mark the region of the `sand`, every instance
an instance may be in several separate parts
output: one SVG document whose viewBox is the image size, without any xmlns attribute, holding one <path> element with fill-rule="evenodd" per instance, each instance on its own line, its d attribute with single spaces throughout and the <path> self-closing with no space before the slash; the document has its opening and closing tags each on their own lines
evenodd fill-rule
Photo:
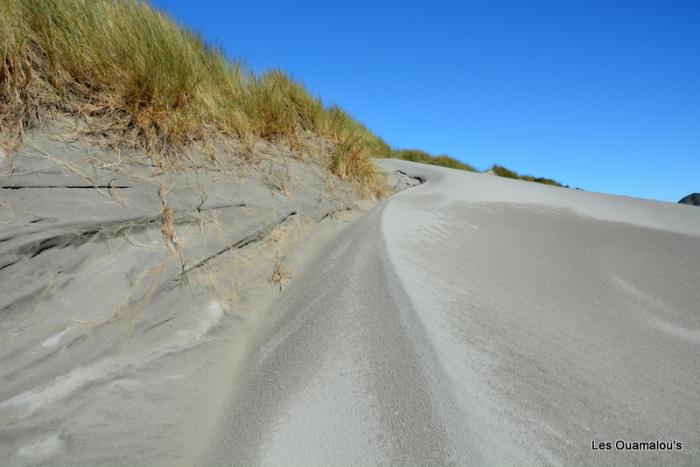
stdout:
<svg viewBox="0 0 700 467">
<path fill-rule="evenodd" d="M 700 308 L 700 215 L 694 207 L 577 191 L 397 161 L 381 161 L 385 170 L 423 179 L 426 183 L 391 197 L 351 225 L 317 254 L 317 260 L 285 291 L 270 311 L 276 317 L 243 373 L 207 460 L 210 465 L 543 465 L 693 465 L 700 461 Z M 671 450 L 640 450 L 634 443 L 667 443 Z"/>
<path fill-rule="evenodd" d="M 193 465 L 210 438 L 211 427 L 230 392 L 239 365 L 245 361 L 267 304 L 294 276 L 295 270 L 286 264 L 286 256 L 317 226 L 360 203 L 357 196 L 347 184 L 330 182 L 308 153 L 306 162 L 295 159 L 286 149 L 262 142 L 236 164 L 213 167 L 198 154 L 190 154 L 193 166 L 164 172 L 151 164 L 145 154 L 112 151 L 54 132 L 31 134 L 12 159 L 0 158 L 0 453 L 1 465 Z M 171 210 L 173 236 L 164 228 L 164 204 Z M 281 284 L 271 282 L 274 270 L 283 272 Z"/>
<path fill-rule="evenodd" d="M 345 195 L 328 195 L 324 180 L 301 162 L 285 168 L 300 177 L 286 196 L 273 186 L 279 174 L 271 169 L 246 177 L 186 172 L 169 198 L 175 212 L 177 241 L 188 248 L 164 268 L 162 286 L 144 308 L 128 314 L 120 305 L 125 296 L 145 294 L 138 275 L 169 257 L 157 217 L 161 206 L 151 168 L 130 164 L 116 169 L 78 159 L 71 146 L 36 140 L 42 150 L 76 166 L 91 167 L 90 181 L 30 150 L 3 183 L 0 235 L 2 307 L 0 318 L 0 456 L 9 465 L 698 465 L 700 458 L 700 211 L 696 207 L 584 192 L 394 160 L 377 162 L 400 191 L 353 220 L 361 205 Z M 279 249 L 275 235 L 293 211 L 312 222 L 298 245 L 281 258 L 289 275 L 281 289 L 267 281 L 272 271 L 270 251 Z M 181 264 L 200 265 L 204 260 L 214 271 L 180 286 Z M 216 284 L 245 279 L 247 294 L 237 302 Z M 231 258 L 243 241 L 251 253 L 234 257 L 250 267 L 230 269 Z M 640 450 L 636 443 L 668 443 L 670 450 Z M 201 229 L 202 206 L 219 213 Z M 100 224 L 103 238 L 89 233 Z"/>
</svg>

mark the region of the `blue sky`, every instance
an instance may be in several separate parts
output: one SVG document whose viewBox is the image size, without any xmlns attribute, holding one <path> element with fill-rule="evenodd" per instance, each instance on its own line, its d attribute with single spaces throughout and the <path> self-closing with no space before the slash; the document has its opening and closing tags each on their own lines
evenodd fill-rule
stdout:
<svg viewBox="0 0 700 467">
<path fill-rule="evenodd" d="M 257 71 L 281 67 L 326 101 L 342 106 L 395 147 L 424 149 L 434 154 L 447 154 L 483 169 L 496 162 L 523 173 L 552 178 L 587 190 L 672 201 L 700 189 L 700 1 L 568 1 L 392 2 L 216 1 L 154 0 L 150 2 L 223 49 L 229 57 L 242 60 Z"/>
</svg>

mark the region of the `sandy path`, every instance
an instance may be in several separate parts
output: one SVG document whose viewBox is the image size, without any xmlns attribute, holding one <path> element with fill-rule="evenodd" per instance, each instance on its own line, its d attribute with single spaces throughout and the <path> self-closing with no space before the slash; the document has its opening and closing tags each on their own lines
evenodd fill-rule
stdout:
<svg viewBox="0 0 700 467">
<path fill-rule="evenodd" d="M 383 166 L 423 178 L 427 183 L 392 197 L 361 218 L 318 253 L 317 259 L 281 296 L 271 311 L 275 318 L 231 402 L 208 459 L 210 464 L 319 465 L 570 464 L 581 465 L 659 464 L 692 465 L 700 462 L 700 353 L 700 210 L 693 207 L 574 191 L 396 161 L 384 161 Z M 672 443 L 673 450 L 616 450 L 617 441 Z M 612 449 L 592 449 L 592 444 L 611 442 Z"/>
</svg>

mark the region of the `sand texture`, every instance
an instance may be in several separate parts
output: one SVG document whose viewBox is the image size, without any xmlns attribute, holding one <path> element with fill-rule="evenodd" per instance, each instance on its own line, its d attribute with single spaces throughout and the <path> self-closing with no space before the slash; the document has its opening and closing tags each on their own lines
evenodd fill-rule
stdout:
<svg viewBox="0 0 700 467">
<path fill-rule="evenodd" d="M 394 160 L 377 162 L 399 191 L 352 221 L 344 212 L 361 205 L 343 185 L 329 191 L 329 181 L 312 166 L 270 147 L 257 149 L 262 160 L 246 176 L 192 168 L 170 176 L 130 158 L 113 167 L 114 156 L 40 137 L 1 168 L 0 243 L 0 457 L 6 465 L 700 465 L 700 211 L 697 207 L 584 192 Z M 671 450 L 616 450 L 616 441 L 669 443 Z"/>
<path fill-rule="evenodd" d="M 192 465 L 210 436 L 209 430 L 228 394 L 239 363 L 244 359 L 266 305 L 295 274 L 284 262 L 295 243 L 331 216 L 351 208 L 357 197 L 347 185 L 331 185 L 322 169 L 277 146 L 261 143 L 241 156 L 239 166 L 213 164 L 195 153 L 184 167 L 165 171 L 153 165 L 144 154 L 111 151 L 52 132 L 29 136 L 20 151 L 0 162 L 0 465 Z"/>
<path fill-rule="evenodd" d="M 417 177 L 426 182 L 387 199 L 340 234 L 281 296 L 272 309 L 276 320 L 246 367 L 208 460 L 211 465 L 696 465 L 700 460 L 700 213 L 694 207 L 590 193 L 398 161 L 379 162 L 394 178 Z M 683 450 L 656 451 L 615 450 L 615 441 L 680 443 Z M 593 444 L 612 442 L 611 450 L 592 449 Z"/>
</svg>

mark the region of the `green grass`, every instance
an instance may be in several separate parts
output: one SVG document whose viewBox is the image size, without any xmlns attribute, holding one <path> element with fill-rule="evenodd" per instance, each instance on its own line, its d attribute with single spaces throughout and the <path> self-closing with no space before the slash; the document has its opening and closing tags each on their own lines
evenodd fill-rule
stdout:
<svg viewBox="0 0 700 467">
<path fill-rule="evenodd" d="M 495 174 L 501 177 L 509 178 L 514 179 L 519 179 L 519 175 L 516 172 L 499 165 L 494 164 L 490 170 Z"/>
<path fill-rule="evenodd" d="M 413 149 L 408 149 L 406 150 L 394 150 L 390 157 L 392 157 L 404 160 L 423 163 L 474 172 L 477 170 L 470 165 L 464 163 L 445 155 L 433 156 L 424 151 Z"/>
<path fill-rule="evenodd" d="M 222 135 L 244 139 L 256 137 L 296 146 L 309 131 L 330 141 L 335 147 L 328 167 L 339 177 L 353 181 L 367 194 L 376 188 L 377 174 L 370 160 L 373 156 L 386 157 L 391 151 L 384 142 L 356 120 L 338 108 L 326 106 L 297 82 L 276 69 L 257 76 L 238 63 L 226 60 L 220 50 L 207 45 L 201 38 L 143 2 L 132 0 L 0 0 L 0 129 L 5 146 L 18 145 L 26 129 L 36 124 L 47 110 L 57 111 L 80 117 L 94 131 L 118 144 L 146 149 L 159 164 L 177 156 L 186 145 Z"/>
<path fill-rule="evenodd" d="M 434 156 L 424 151 L 415 149 L 407 149 L 403 150 L 392 150 L 390 157 L 396 158 L 404 160 L 446 167 L 473 172 L 477 171 L 473 166 L 464 163 L 446 155 Z M 521 175 L 516 172 L 499 165 L 494 164 L 490 169 L 498 176 L 562 187 L 568 187 L 552 179 L 540 177 L 535 177 L 527 175 Z"/>
<path fill-rule="evenodd" d="M 521 175 L 514 171 L 502 166 L 494 164 L 491 169 L 495 174 L 502 177 L 521 180 L 539 183 L 549 185 L 568 188 L 568 186 L 562 184 L 552 179 L 540 177 L 535 177 L 528 175 Z"/>
</svg>

